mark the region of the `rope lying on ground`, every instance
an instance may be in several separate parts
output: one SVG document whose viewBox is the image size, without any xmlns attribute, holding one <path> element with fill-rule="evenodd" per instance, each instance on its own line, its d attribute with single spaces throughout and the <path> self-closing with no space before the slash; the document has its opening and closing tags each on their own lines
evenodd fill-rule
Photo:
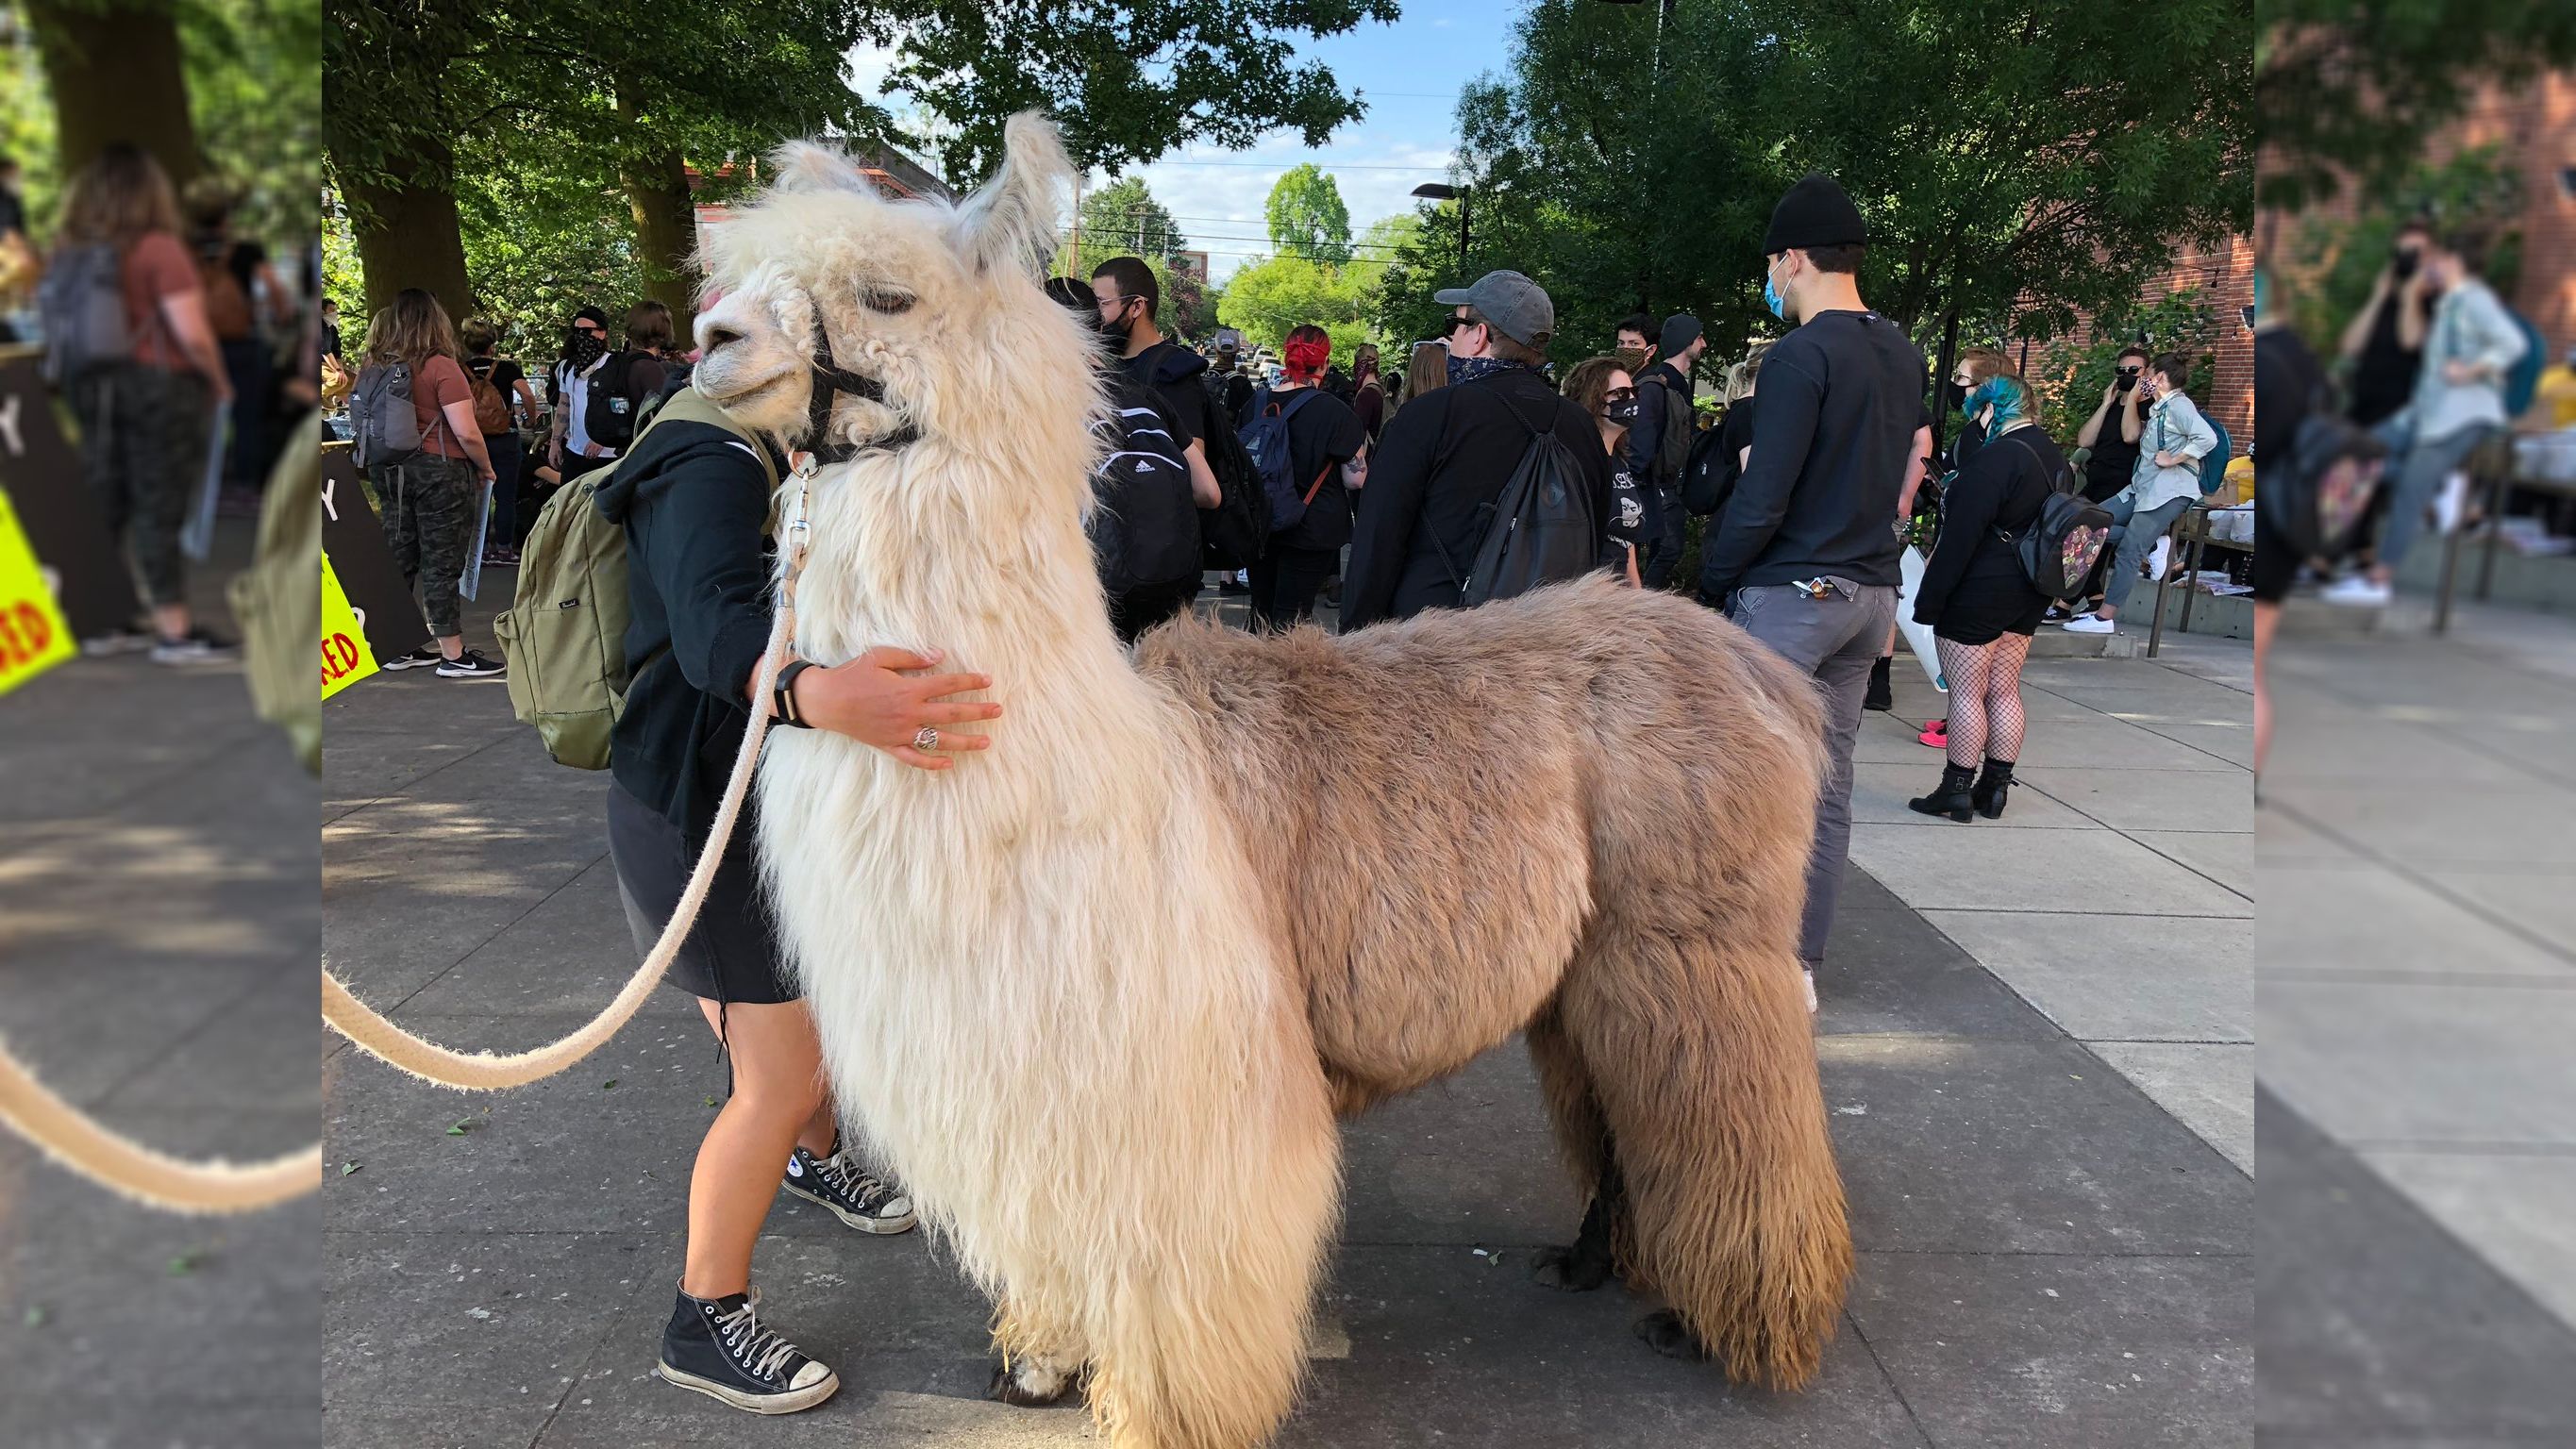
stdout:
<svg viewBox="0 0 2576 1449">
<path fill-rule="evenodd" d="M 219 1161 L 198 1163 L 172 1158 L 109 1130 L 44 1086 L 20 1060 L 0 1045 L 0 1122 L 16 1130 L 56 1163 L 140 1203 L 178 1213 L 215 1214 L 250 1212 L 286 1202 L 317 1190 L 321 1182 L 321 1144 L 264 1162 L 239 1166 Z"/>
<path fill-rule="evenodd" d="M 771 717 L 772 690 L 793 621 L 792 608 L 780 608 L 757 677 L 752 715 L 713 828 L 662 937 L 614 1000 L 591 1022 L 550 1045 L 509 1056 L 460 1053 L 407 1032 L 361 1002 L 327 969 L 321 975 L 323 1020 L 361 1049 L 432 1084 L 463 1090 L 498 1090 L 525 1085 L 571 1067 L 614 1036 L 657 986 L 694 923 L 741 809 Z M 184 1214 L 239 1213 L 265 1209 L 319 1190 L 322 1179 L 321 1143 L 267 1162 L 238 1167 L 221 1161 L 191 1162 L 170 1157 L 113 1132 L 45 1087 L 25 1065 L 0 1045 L 0 1124 L 13 1128 L 59 1165 L 140 1203 Z"/>
<path fill-rule="evenodd" d="M 322 1012 L 325 1022 L 353 1044 L 393 1066 L 433 1084 L 459 1090 L 502 1090 L 527 1085 L 573 1066 L 617 1034 L 659 984 L 691 927 L 707 894 L 744 799 L 771 716 L 772 690 L 792 624 L 792 610 L 781 608 L 756 678 L 752 717 L 730 775 L 726 792 L 684 893 L 656 945 L 613 1000 L 591 1021 L 553 1043 L 516 1054 L 462 1053 L 415 1036 L 363 1004 L 327 969 L 322 974 Z"/>
</svg>

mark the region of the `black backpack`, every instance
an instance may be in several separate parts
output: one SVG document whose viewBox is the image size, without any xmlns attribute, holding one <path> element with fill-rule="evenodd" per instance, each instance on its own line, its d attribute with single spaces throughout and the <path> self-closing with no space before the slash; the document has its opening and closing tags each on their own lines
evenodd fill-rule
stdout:
<svg viewBox="0 0 2576 1449">
<path fill-rule="evenodd" d="M 1470 568 L 1463 577 L 1441 547 L 1442 558 L 1460 592 L 1460 606 L 1471 608 L 1491 600 L 1513 597 L 1544 585 L 1571 580 L 1589 572 L 1599 562 L 1600 532 L 1574 455 L 1553 430 L 1534 428 L 1506 398 L 1495 399 L 1531 436 L 1530 444 L 1494 503 L 1480 506 L 1482 538 Z"/>
<path fill-rule="evenodd" d="M 1651 385 L 1663 415 L 1663 431 L 1659 436 L 1658 457 L 1647 461 L 1654 471 L 1653 478 L 1638 480 L 1659 487 L 1678 486 L 1687 470 L 1690 455 L 1697 445 L 1691 404 L 1684 394 L 1674 389 L 1658 370 L 1636 388 L 1641 407 L 1647 405 L 1646 390 Z"/>
<path fill-rule="evenodd" d="M 1224 570 L 1248 568 L 1261 560 L 1273 529 L 1269 503 L 1259 474 L 1222 407 L 1211 404 L 1205 411 L 1202 440 L 1205 458 L 1220 488 L 1218 508 L 1198 510 L 1205 567 Z"/>
<path fill-rule="evenodd" d="M 622 351 L 610 355 L 605 364 L 588 380 L 583 422 L 590 441 L 602 446 L 622 450 L 631 444 L 638 428 L 638 402 L 629 394 L 633 367 L 641 354 Z"/>
<path fill-rule="evenodd" d="M 1997 537 L 2014 545 L 2026 577 L 2038 591 L 2053 600 L 2072 597 L 2090 575 L 2107 540 L 2112 521 L 2107 509 L 2084 498 L 2071 468 L 2063 467 L 2048 480 L 2049 492 L 2036 517 L 2017 532 L 1997 527 Z M 2046 467 L 2040 453 L 2013 434 L 2026 453 Z"/>
<path fill-rule="evenodd" d="M 1702 430 L 1692 439 L 1680 473 L 1679 486 L 1683 505 L 1692 514 L 1704 517 L 1713 516 L 1723 509 L 1740 476 L 1736 461 L 1722 446 L 1724 430 L 1722 426 Z"/>
<path fill-rule="evenodd" d="M 1116 413 L 1108 425 L 1113 448 L 1103 459 L 1097 477 L 1095 503 L 1086 523 L 1105 592 L 1116 596 L 1144 588 L 1176 584 L 1196 577 L 1202 564 L 1199 513 L 1193 504 L 1188 459 L 1151 404 L 1133 396 L 1112 398 Z"/>
<path fill-rule="evenodd" d="M 2318 407 L 2299 422 L 2288 457 L 2263 466 L 2254 502 L 2265 524 L 2280 537 L 2298 559 L 2338 560 L 2356 546 L 2358 530 L 2387 463 L 2387 448 L 2376 436 L 2326 407 Z"/>
</svg>

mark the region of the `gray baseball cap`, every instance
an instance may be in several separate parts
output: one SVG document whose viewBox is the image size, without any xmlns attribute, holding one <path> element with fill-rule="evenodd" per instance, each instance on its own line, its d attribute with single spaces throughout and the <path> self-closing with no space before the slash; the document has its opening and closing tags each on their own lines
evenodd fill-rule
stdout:
<svg viewBox="0 0 2576 1449">
<path fill-rule="evenodd" d="M 1446 289 L 1436 292 L 1433 301 L 1444 306 L 1469 306 L 1515 341 L 1532 348 L 1544 348 L 1553 336 L 1553 305 L 1546 292 L 1524 274 L 1506 270 L 1490 272 L 1465 289 Z"/>
</svg>

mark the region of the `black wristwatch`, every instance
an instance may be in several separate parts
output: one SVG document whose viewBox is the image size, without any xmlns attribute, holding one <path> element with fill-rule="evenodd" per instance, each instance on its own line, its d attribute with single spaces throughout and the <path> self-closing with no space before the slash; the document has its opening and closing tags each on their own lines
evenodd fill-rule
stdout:
<svg viewBox="0 0 2576 1449">
<path fill-rule="evenodd" d="M 813 666 L 813 660 L 797 659 L 786 664 L 778 674 L 773 690 L 773 716 L 777 722 L 800 728 L 813 728 L 810 722 L 800 717 L 797 711 L 792 687 L 798 673 Z"/>
</svg>

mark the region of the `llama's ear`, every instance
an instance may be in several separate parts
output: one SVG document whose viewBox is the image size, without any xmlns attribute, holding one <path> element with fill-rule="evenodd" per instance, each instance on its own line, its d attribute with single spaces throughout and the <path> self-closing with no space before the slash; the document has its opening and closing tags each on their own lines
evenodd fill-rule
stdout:
<svg viewBox="0 0 2576 1449">
<path fill-rule="evenodd" d="M 879 194 L 865 176 L 843 153 L 812 141 L 788 141 L 771 153 L 774 188 L 789 192 L 842 191 L 874 196 Z"/>
<path fill-rule="evenodd" d="M 957 222 L 959 244 L 981 272 L 1011 271 L 1035 277 L 1057 245 L 1060 201 L 1074 171 L 1056 131 L 1038 111 L 1026 111 L 1012 117 L 1006 126 L 1004 156 L 1000 171 L 961 206 Z"/>
</svg>

